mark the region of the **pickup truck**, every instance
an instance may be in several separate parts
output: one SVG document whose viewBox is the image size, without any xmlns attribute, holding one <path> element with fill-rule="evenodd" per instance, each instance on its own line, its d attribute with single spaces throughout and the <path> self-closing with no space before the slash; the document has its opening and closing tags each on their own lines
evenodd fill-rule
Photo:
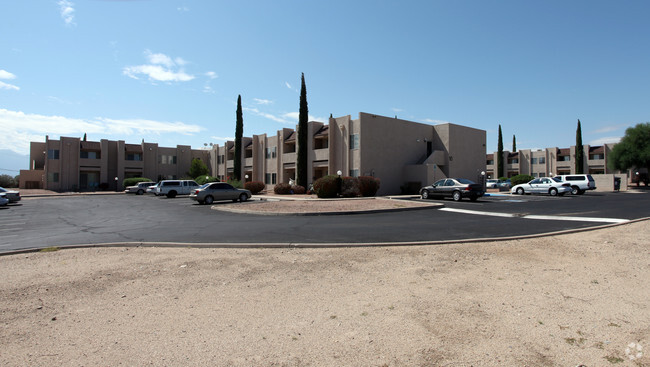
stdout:
<svg viewBox="0 0 650 367">
<path fill-rule="evenodd" d="M 200 186 L 195 181 L 191 180 L 163 180 L 155 189 L 155 194 L 158 196 L 165 195 L 169 198 L 173 198 L 179 195 L 188 195 Z"/>
</svg>

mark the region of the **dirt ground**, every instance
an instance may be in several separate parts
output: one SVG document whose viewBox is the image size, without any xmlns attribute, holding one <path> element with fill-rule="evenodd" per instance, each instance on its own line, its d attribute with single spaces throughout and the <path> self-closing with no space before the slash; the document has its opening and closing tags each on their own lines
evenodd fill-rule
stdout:
<svg viewBox="0 0 650 367">
<path fill-rule="evenodd" d="M 0 256 L 0 364 L 6 366 L 400 366 L 650 366 L 650 220 L 600 230 L 528 240 L 438 246 L 320 249 L 94 248 Z"/>
</svg>

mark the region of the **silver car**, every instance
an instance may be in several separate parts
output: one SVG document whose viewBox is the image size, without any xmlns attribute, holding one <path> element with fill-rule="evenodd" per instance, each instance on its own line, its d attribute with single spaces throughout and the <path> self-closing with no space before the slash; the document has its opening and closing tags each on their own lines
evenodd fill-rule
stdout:
<svg viewBox="0 0 650 367">
<path fill-rule="evenodd" d="M 546 177 L 539 177 L 541 178 L 536 178 L 527 183 L 516 185 L 511 189 L 511 193 L 520 195 L 529 194 L 548 194 L 552 196 L 563 195 L 572 191 L 569 183 L 564 183 L 556 178 Z"/>
<path fill-rule="evenodd" d="M 10 203 L 14 203 L 19 201 L 21 200 L 20 193 L 19 191 L 12 190 L 8 190 L 4 188 L 0 187 L 0 193 L 3 193 Z"/>
<path fill-rule="evenodd" d="M 150 186 L 154 184 L 153 182 L 141 182 L 136 185 L 126 187 L 125 191 L 123 192 L 128 193 L 134 193 L 137 195 L 143 195 L 147 190 Z"/>
<path fill-rule="evenodd" d="M 250 191 L 245 189 L 238 189 L 227 183 L 221 182 L 215 183 L 207 183 L 190 193 L 190 198 L 201 204 L 212 204 L 214 201 L 225 200 L 239 201 L 244 202 L 248 200 L 252 195 Z"/>
</svg>

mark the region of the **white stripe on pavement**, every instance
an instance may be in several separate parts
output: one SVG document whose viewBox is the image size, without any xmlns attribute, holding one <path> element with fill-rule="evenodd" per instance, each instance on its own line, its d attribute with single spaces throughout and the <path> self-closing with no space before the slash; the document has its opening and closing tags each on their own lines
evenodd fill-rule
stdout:
<svg viewBox="0 0 650 367">
<path fill-rule="evenodd" d="M 585 217 L 557 216 L 535 215 L 521 215 L 506 213 L 483 212 L 463 209 L 446 208 L 442 208 L 438 210 L 467 214 L 490 216 L 515 218 L 514 217 L 527 219 L 548 220 L 580 221 L 589 222 L 621 223 L 629 222 L 629 219 L 607 218 Z"/>
</svg>

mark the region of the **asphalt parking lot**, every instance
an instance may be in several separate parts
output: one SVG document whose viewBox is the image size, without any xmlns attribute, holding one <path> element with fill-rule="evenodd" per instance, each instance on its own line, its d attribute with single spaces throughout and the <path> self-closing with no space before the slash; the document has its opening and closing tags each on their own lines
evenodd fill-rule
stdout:
<svg viewBox="0 0 650 367">
<path fill-rule="evenodd" d="M 124 243 L 252 244 L 306 245 L 315 244 L 397 244 L 494 238 L 537 234 L 597 226 L 650 217 L 650 202 L 647 190 L 615 193 L 590 192 L 584 195 L 563 197 L 502 195 L 484 197 L 476 202 L 443 200 L 444 208 L 412 211 L 334 216 L 267 216 L 228 213 L 210 209 L 210 206 L 199 205 L 185 196 L 172 199 L 150 196 L 116 195 L 93 195 L 35 198 L 25 198 L 19 203 L 0 209 L 0 252 L 22 249 L 87 244 Z M 240 203 L 244 207 L 255 202 Z"/>
</svg>

